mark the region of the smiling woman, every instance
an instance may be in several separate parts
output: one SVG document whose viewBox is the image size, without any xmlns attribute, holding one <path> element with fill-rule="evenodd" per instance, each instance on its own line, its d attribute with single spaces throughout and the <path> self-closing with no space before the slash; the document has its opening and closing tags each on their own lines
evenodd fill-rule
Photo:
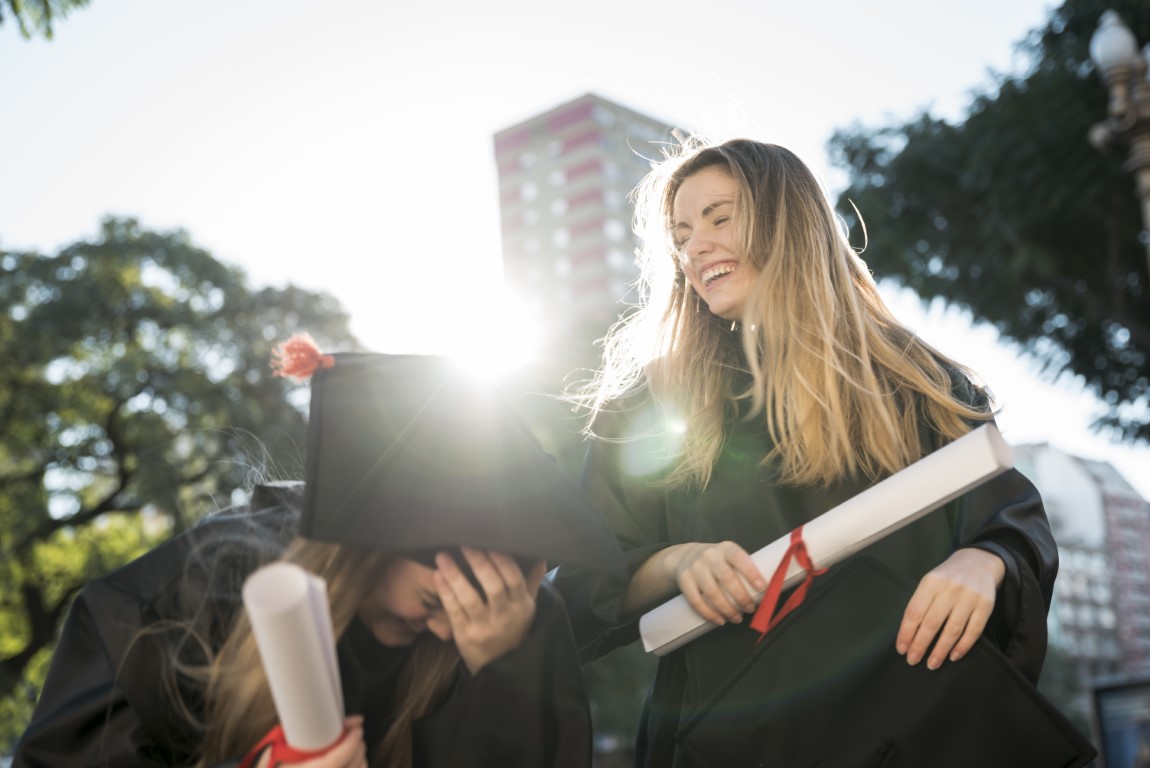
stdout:
<svg viewBox="0 0 1150 768">
<path fill-rule="evenodd" d="M 744 623 L 772 574 L 760 573 L 748 553 L 789 537 L 803 563 L 802 529 L 810 521 L 994 417 L 988 397 L 967 369 L 924 343 L 885 307 L 867 267 L 851 248 L 823 191 L 806 164 L 784 147 L 741 139 L 714 145 L 689 140 L 648 175 L 636 193 L 647 301 L 609 334 L 598 379 L 575 399 L 589 408 L 585 486 L 614 530 L 628 560 L 630 580 L 622 587 L 565 563 L 556 574 L 581 645 L 600 654 L 635 638 L 639 616 L 679 593 L 714 629 L 659 660 L 636 743 L 637 766 L 698 765 L 1071 766 L 1088 762 L 1092 748 L 1034 689 L 1046 650 L 1045 619 L 1057 566 L 1057 552 L 1038 492 L 1013 469 L 828 570 L 805 560 L 814 582 L 787 597 L 788 615 L 766 640 Z M 970 679 L 995 692 L 985 698 L 961 686 Z M 622 602 L 623 621 L 612 621 L 610 608 Z"/>
</svg>

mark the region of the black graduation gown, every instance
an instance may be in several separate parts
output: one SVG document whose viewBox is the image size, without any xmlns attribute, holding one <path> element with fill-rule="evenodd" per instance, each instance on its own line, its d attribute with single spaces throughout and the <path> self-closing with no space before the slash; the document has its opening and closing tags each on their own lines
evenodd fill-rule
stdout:
<svg viewBox="0 0 1150 768">
<path fill-rule="evenodd" d="M 249 514 L 217 516 L 114 572 L 85 586 L 71 608 L 31 722 L 16 748 L 12 768 L 57 768 L 61 766 L 173 766 L 194 764 L 200 734 L 172 707 L 172 699 L 158 683 L 163 655 L 179 633 L 162 631 L 163 620 L 185 615 L 189 603 L 206 594 L 232 602 L 222 613 L 233 615 L 243 606 L 238 591 L 247 573 L 275 555 L 274 547 L 263 553 L 251 551 L 250 527 L 257 526 L 283 544 L 294 535 L 298 502 L 282 506 L 267 494 L 296 492 L 261 488 Z M 540 589 L 535 622 L 525 643 L 471 677 L 463 667 L 450 694 L 436 711 L 412 724 L 416 766 L 513 765 L 565 768 L 585 768 L 591 761 L 590 715 L 573 640 L 559 596 L 546 581 Z M 368 713 L 364 733 L 370 751 L 382 735 L 406 649 L 388 649 L 376 643 L 365 626 L 355 620 L 337 643 L 347 713 Z M 208 630 L 217 645 L 226 637 L 226 621 Z M 194 710 L 203 704 L 197 690 L 183 692 Z M 209 551 L 215 567 L 200 568 L 197 553 Z M 189 581 L 194 585 L 190 595 L 176 586 Z M 156 633 L 139 635 L 143 627 L 156 629 Z M 234 553 L 219 555 L 233 544 Z"/>
<path fill-rule="evenodd" d="M 1057 550 L 1038 493 L 1025 477 L 1012 469 L 816 577 L 806 602 L 761 641 L 747 622 L 719 627 L 659 660 L 636 742 L 636 766 L 853 766 L 1084 765 L 1093 749 L 1034 689 L 1046 651 L 1046 618 L 1057 568 Z M 703 492 L 664 489 L 656 484 L 663 449 L 653 437 L 637 441 L 595 441 L 589 446 L 583 483 L 619 539 L 632 573 L 657 550 L 677 543 L 733 540 L 752 553 L 864 490 L 869 483 L 846 480 L 822 489 L 779 484 L 777 467 L 760 465 L 772 444 L 762 425 L 733 420 L 711 481 Z M 978 648 L 966 658 L 930 673 L 923 663 L 911 669 L 893 647 L 904 608 L 920 578 L 960 547 L 977 547 L 1001 556 L 1007 568 L 993 615 Z M 585 661 L 638 638 L 638 615 L 616 617 L 624 586 L 575 568 L 560 567 L 555 581 L 565 599 Z M 602 417 L 596 429 L 606 438 L 639 434 L 654 421 L 652 404 L 644 403 Z M 1022 726 L 1023 750 L 1042 739 L 1061 739 L 1064 748 L 1037 762 L 1011 760 L 1019 753 L 1003 747 L 1014 729 L 1035 706 L 1034 727 Z M 949 681 L 978 680 L 988 697 L 971 690 L 950 691 Z M 963 750 L 951 750 L 945 737 L 961 733 Z M 989 711 L 996 716 L 975 722 L 970 715 Z M 1008 700 L 1002 686 L 1016 693 Z M 988 701 L 1007 708 L 985 708 Z"/>
</svg>

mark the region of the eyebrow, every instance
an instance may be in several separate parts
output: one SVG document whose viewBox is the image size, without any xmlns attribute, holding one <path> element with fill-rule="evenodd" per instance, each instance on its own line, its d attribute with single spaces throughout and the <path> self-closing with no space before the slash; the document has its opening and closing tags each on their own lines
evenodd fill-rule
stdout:
<svg viewBox="0 0 1150 768">
<path fill-rule="evenodd" d="M 716 211 L 715 210 L 724 205 L 733 205 L 733 199 L 726 199 L 717 201 L 706 206 L 701 212 L 700 217 L 704 219 Z M 672 231 L 676 231 L 684 228 L 691 229 L 691 226 L 683 222 L 679 222 L 672 227 Z"/>
</svg>

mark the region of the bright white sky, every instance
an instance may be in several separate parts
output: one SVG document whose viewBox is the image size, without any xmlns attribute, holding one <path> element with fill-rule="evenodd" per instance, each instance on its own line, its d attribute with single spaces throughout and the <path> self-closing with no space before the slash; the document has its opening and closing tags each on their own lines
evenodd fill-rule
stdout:
<svg viewBox="0 0 1150 768">
<path fill-rule="evenodd" d="M 327 4 L 289 0 L 200 1 L 94 0 L 59 23 L 53 42 L 21 40 L 10 20 L 0 31 L 0 248 L 48 251 L 93 233 L 105 214 L 133 215 L 152 228 L 181 227 L 219 259 L 244 268 L 255 285 L 292 283 L 335 295 L 353 316 L 353 330 L 370 348 L 386 352 L 444 352 L 459 344 L 502 343 L 516 334 L 490 312 L 501 290 L 500 237 L 492 133 L 589 91 L 717 139 L 743 135 L 784 144 L 804 158 L 837 194 L 845 178 L 827 164 L 825 143 L 835 128 L 907 119 L 924 108 L 957 119 L 973 92 L 991 84 L 991 72 L 1020 72 L 1015 46 L 1055 7 L 1048 0 L 976 0 L 946 4 L 909 0 L 713 0 L 709 3 L 591 0 L 558 4 L 529 0 L 435 3 L 358 0 Z M 896 312 L 930 342 L 981 372 L 1006 407 L 998 421 L 1010 443 L 1048 442 L 1078 455 L 1110 461 L 1150 499 L 1150 450 L 1116 446 L 1087 429 L 1098 404 L 1072 384 L 1044 384 L 985 328 L 974 328 L 956 312 L 923 312 L 916 299 L 891 293 Z M 871 232 L 870 249 L 882 248 L 882 232 Z"/>
</svg>

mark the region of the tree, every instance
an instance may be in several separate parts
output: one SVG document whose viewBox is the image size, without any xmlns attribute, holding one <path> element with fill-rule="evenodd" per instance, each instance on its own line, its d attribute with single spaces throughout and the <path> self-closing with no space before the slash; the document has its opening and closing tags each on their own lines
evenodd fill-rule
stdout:
<svg viewBox="0 0 1150 768">
<path fill-rule="evenodd" d="M 966 308 L 1038 358 L 1052 379 L 1065 370 L 1077 375 L 1109 405 L 1109 413 L 1096 424 L 1132 441 L 1150 441 L 1150 286 L 1140 212 L 1132 175 L 1122 168 L 1123 152 L 1098 150 L 1088 142 L 1089 126 L 1106 118 L 1106 90 L 1089 60 L 1088 45 L 1103 10 L 1113 7 L 1141 40 L 1150 39 L 1150 7 L 1139 0 L 1067 0 L 1025 44 L 1033 66 L 1023 75 L 998 78 L 997 91 L 976 97 L 964 121 L 954 125 L 925 113 L 909 123 L 871 130 L 858 126 L 836 132 L 829 144 L 833 162 L 849 171 L 851 183 L 838 202 L 840 211 L 857 205 L 871 240 L 863 256 L 876 273 L 911 287 L 925 299 L 937 297 Z M 855 217 L 852 241 L 860 245 L 864 239 Z"/>
<path fill-rule="evenodd" d="M 346 314 L 333 297 L 292 288 L 251 290 L 241 271 L 224 265 L 191 243 L 185 232 L 149 232 L 132 219 L 107 219 L 96 239 L 67 246 L 54 256 L 0 251 L 0 402 L 5 438 L 0 444 L 0 701 L 0 747 L 21 731 L 38 690 L 59 625 L 71 599 L 84 582 L 130 560 L 165 537 L 184 530 L 208 512 L 239 502 L 255 477 L 301 477 L 306 420 L 301 408 L 307 390 L 272 375 L 269 364 L 273 346 L 293 331 L 309 330 L 324 348 L 354 349 Z"/>
<path fill-rule="evenodd" d="M 0 0 L 0 24 L 4 23 L 8 15 L 14 17 L 19 26 L 21 34 L 27 39 L 39 34 L 50 40 L 53 36 L 53 22 L 74 9 L 86 6 L 90 0 Z"/>
</svg>

